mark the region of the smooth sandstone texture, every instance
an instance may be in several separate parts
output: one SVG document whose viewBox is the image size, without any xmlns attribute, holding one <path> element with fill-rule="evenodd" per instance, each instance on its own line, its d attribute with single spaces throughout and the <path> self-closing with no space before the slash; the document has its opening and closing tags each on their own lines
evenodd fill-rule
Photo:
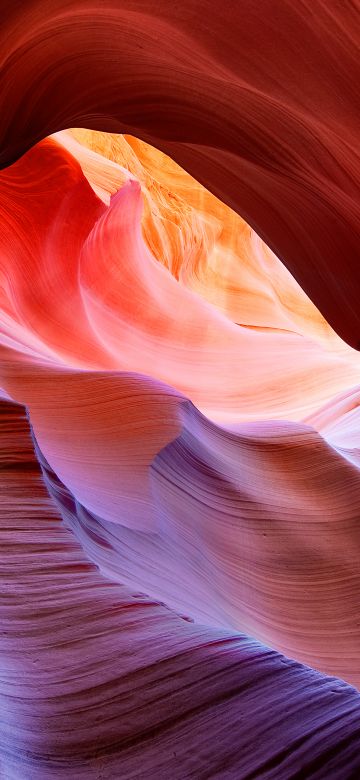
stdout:
<svg viewBox="0 0 360 780">
<path fill-rule="evenodd" d="M 359 686 L 359 542 L 360 480 L 359 350 L 359 162 L 358 141 L 360 13 L 356 3 L 324 0 L 241 2 L 118 0 L 4 0 L 0 36 L 0 288 L 1 487 L 0 530 L 4 560 L 1 604 L 0 774 L 6 780 L 194 778 L 355 780 L 359 775 L 360 714 L 358 693 L 346 683 L 303 666 L 301 662 Z M 26 405 L 33 433 L 35 456 L 23 407 L 10 402 Z"/>
<path fill-rule="evenodd" d="M 5 499 L 0 504 L 0 540 L 6 555 L 1 571 L 1 711 L 0 762 L 1 776 L 7 780 L 52 780 L 73 777 L 91 780 L 122 778 L 192 780 L 215 778 L 319 779 L 350 780 L 359 774 L 360 696 L 352 687 L 293 662 L 242 634 L 192 624 L 149 597 L 103 576 L 89 559 L 59 515 L 44 486 L 23 407 L 0 402 L 0 487 Z M 74 511 L 74 500 L 40 455 L 42 466 L 68 518 Z"/>
<path fill-rule="evenodd" d="M 67 519 L 87 555 L 111 579 L 142 590 L 204 624 L 243 631 L 305 663 L 359 685 L 360 631 L 357 618 L 360 588 L 358 519 L 360 510 L 358 389 L 359 355 L 339 339 L 280 263 L 242 221 L 170 161 L 139 141 L 74 130 L 40 143 L 0 176 L 2 284 L 1 385 L 8 396 L 28 407 L 39 451 L 75 503 Z M 233 292 L 218 299 L 210 268 L 215 255 L 221 269 L 231 257 L 226 289 Z M 231 285 L 235 262 L 245 266 L 253 287 L 243 288 L 241 274 Z M 273 327 L 256 326 L 264 297 L 269 301 L 267 316 Z M 231 321 L 231 314 L 241 315 L 247 288 L 244 325 Z M 165 189 L 165 179 L 174 170 L 174 190 Z M 203 282 L 194 290 L 194 276 Z"/>
<path fill-rule="evenodd" d="M 120 133 L 127 132 L 165 151 L 221 199 L 241 214 L 282 260 L 339 335 L 357 349 L 360 343 L 358 247 L 359 235 L 359 155 L 358 144 L 360 16 L 357 3 L 334 0 L 305 0 L 297 2 L 271 0 L 216 3 L 211 0 L 184 0 L 181 4 L 160 0 L 109 0 L 104 4 L 94 0 L 6 0 L 2 3 L 0 99 L 0 141 L 2 166 L 10 164 L 41 138 L 60 129 L 79 126 Z"/>
</svg>

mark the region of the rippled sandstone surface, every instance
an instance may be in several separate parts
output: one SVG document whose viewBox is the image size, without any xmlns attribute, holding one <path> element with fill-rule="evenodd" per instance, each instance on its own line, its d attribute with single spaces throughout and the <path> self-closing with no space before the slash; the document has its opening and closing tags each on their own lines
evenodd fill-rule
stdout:
<svg viewBox="0 0 360 780">
<path fill-rule="evenodd" d="M 359 15 L 353 3 L 229 3 L 221 9 L 209 2 L 109 2 L 105 5 L 73 1 L 3 3 L 0 136 L 0 370 L 2 591 L 0 776 L 6 780 L 60 777 L 111 778 L 357 778 L 360 772 L 359 619 L 360 418 L 359 414 L 358 151 L 356 142 Z"/>
</svg>

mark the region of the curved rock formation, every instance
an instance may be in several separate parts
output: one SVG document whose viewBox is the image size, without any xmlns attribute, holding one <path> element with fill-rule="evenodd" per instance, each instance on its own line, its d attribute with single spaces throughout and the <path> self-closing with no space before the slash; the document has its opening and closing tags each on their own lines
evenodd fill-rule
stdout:
<svg viewBox="0 0 360 780">
<path fill-rule="evenodd" d="M 71 776 L 92 780 L 119 778 L 173 778 L 179 780 L 210 777 L 273 778 L 322 778 L 348 780 L 359 772 L 360 695 L 345 684 L 289 660 L 244 635 L 193 625 L 151 598 L 106 578 L 91 564 L 71 532 L 62 523 L 46 491 L 33 449 L 23 408 L 3 402 L 0 406 L 0 486 L 7 500 L 0 505 L 0 539 L 7 556 L 1 574 L 1 712 L 0 761 L 1 775 L 8 780 L 56 780 Z M 73 502 L 66 489 L 61 500 L 69 513 Z"/>
<path fill-rule="evenodd" d="M 358 519 L 360 509 L 357 408 L 359 355 L 340 341 L 283 269 L 277 294 L 268 299 L 275 327 L 239 325 L 193 290 L 193 271 L 204 265 L 202 292 L 206 295 L 208 270 L 213 252 L 226 262 L 234 215 L 223 206 L 218 210 L 217 238 L 210 239 L 203 225 L 210 195 L 192 187 L 193 206 L 186 203 L 186 189 L 180 179 L 179 194 L 166 196 L 148 172 L 144 180 L 142 165 L 124 139 L 113 139 L 116 149 L 125 143 L 127 167 L 104 162 L 100 202 L 72 154 L 76 154 L 94 189 L 99 187 L 100 156 L 77 146 L 69 134 L 41 143 L 0 176 L 2 228 L 2 285 L 1 384 L 8 397 L 27 405 L 40 453 L 49 462 L 51 492 L 54 474 L 72 495 L 69 522 L 89 556 L 111 578 L 142 590 L 203 623 L 245 631 L 295 658 L 358 685 L 360 638 L 357 615 L 360 588 Z M 239 263 L 244 255 L 253 280 L 253 318 L 260 309 L 264 293 L 272 289 L 260 246 L 244 227 L 235 249 Z M 241 307 L 242 288 L 233 287 L 232 308 Z M 141 227 L 141 186 L 148 206 Z M 208 263 L 189 251 L 190 237 Z M 109 199 L 116 176 L 124 185 Z M 348 407 L 352 410 L 352 439 L 348 439 Z M 172 264 L 167 262 L 182 246 L 185 252 Z M 158 154 L 144 146 L 143 156 L 152 153 L 154 170 Z M 286 289 L 294 295 L 283 304 Z M 289 330 L 279 327 L 287 316 Z M 208 222 L 215 229 L 210 208 Z M 279 260 L 271 258 L 276 272 Z"/>
<path fill-rule="evenodd" d="M 219 5 L 209 0 L 185 0 L 179 5 L 163 0 L 108 0 L 105 6 L 94 0 L 22 0 L 21 4 L 8 0 L 2 5 L 3 17 L 0 44 L 2 54 L 0 121 L 1 162 L 7 166 L 39 139 L 57 130 L 78 125 L 108 131 L 130 133 L 164 150 L 219 197 L 240 213 L 282 260 L 340 336 L 358 349 L 360 341 L 360 319 L 358 303 L 359 177 L 358 128 L 359 94 L 359 15 L 356 3 L 322 0 L 305 0 L 301 3 L 267 0 L 260 5 L 248 0 Z"/>
<path fill-rule="evenodd" d="M 0 545 L 5 554 L 1 577 L 0 774 L 4 780 L 54 780 L 71 776 L 92 780 L 160 779 L 356 780 L 360 773 L 360 695 L 351 685 L 360 687 L 359 563 L 360 457 L 359 170 L 358 134 L 360 13 L 356 3 L 333 0 L 241 1 L 184 0 L 181 4 L 160 0 L 3 0 L 0 39 Z"/>
</svg>

